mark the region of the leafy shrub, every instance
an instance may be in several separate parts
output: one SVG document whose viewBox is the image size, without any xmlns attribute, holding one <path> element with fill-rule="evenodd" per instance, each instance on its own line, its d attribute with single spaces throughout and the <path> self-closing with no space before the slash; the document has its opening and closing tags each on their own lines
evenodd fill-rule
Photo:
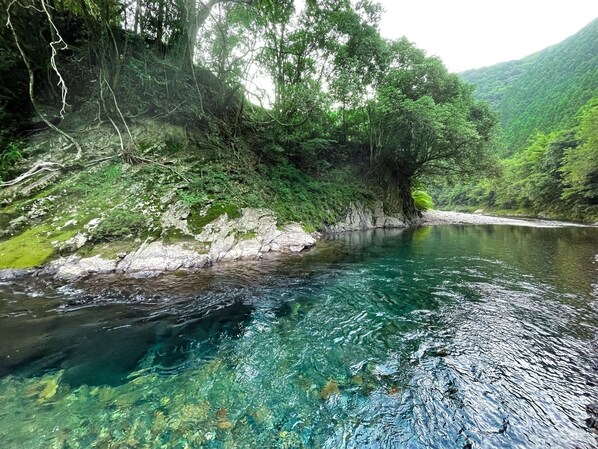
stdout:
<svg viewBox="0 0 598 449">
<path fill-rule="evenodd" d="M 10 171 L 23 157 L 22 151 L 23 147 L 22 142 L 17 141 L 9 143 L 1 152 L 0 155 L 0 181 L 6 178 Z"/>
<path fill-rule="evenodd" d="M 420 211 L 425 211 L 433 208 L 434 204 L 432 199 L 430 195 L 426 192 L 422 190 L 414 190 L 412 193 L 412 197 L 415 203 L 415 207 Z"/>
</svg>

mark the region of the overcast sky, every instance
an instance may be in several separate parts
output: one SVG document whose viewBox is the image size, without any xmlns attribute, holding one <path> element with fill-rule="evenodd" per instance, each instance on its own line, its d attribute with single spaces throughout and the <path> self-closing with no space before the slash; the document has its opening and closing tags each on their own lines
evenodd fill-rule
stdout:
<svg viewBox="0 0 598 449">
<path fill-rule="evenodd" d="M 578 31 L 598 16 L 598 1 L 594 0 L 389 0 L 379 0 L 386 10 L 381 23 L 381 34 L 388 38 L 398 38 L 404 35 L 419 47 L 425 49 L 428 55 L 440 56 L 449 70 L 457 72 L 520 58 L 557 43 Z"/>
</svg>

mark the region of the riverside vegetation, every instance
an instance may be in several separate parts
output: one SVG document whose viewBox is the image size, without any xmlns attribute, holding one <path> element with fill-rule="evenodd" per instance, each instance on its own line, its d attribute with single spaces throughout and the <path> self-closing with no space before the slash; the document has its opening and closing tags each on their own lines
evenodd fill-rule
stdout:
<svg viewBox="0 0 598 449">
<path fill-rule="evenodd" d="M 351 203 L 374 208 L 382 201 L 383 213 L 407 225 L 418 223 L 420 212 L 432 205 L 425 187 L 434 176 L 465 176 L 492 171 L 495 157 L 497 117 L 486 103 L 473 98 L 472 88 L 456 75 L 449 73 L 438 58 L 428 56 L 404 38 L 395 42 L 380 37 L 377 25 L 383 10 L 376 2 L 308 1 L 302 7 L 291 1 L 251 1 L 139 0 L 132 2 L 97 0 L 17 0 L 7 2 L 0 12 L 0 80 L 1 153 L 0 268 L 33 268 L 59 255 L 77 254 L 112 258 L 123 257 L 149 238 L 184 243 L 203 233 L 205 226 L 222 216 L 236 220 L 245 208 L 267 208 L 275 214 L 278 227 L 298 221 L 308 233 L 339 221 Z M 174 208 L 185 225 L 174 225 L 163 217 Z M 254 229 L 236 236 L 234 241 L 252 240 Z"/>
</svg>

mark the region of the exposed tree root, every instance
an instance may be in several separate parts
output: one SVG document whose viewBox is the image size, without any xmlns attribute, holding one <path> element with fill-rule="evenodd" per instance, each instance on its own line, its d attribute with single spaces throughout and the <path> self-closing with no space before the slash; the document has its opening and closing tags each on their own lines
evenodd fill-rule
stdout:
<svg viewBox="0 0 598 449">
<path fill-rule="evenodd" d="M 0 183 L 0 187 L 7 187 L 15 185 L 20 183 L 37 175 L 42 172 L 47 171 L 57 171 L 61 170 L 65 168 L 65 166 L 61 164 L 53 162 L 43 161 L 45 162 L 40 162 L 35 165 L 26 172 L 22 174 L 16 178 L 12 180 Z"/>
<path fill-rule="evenodd" d="M 42 120 L 47 126 L 63 136 L 77 149 L 75 160 L 80 159 L 82 152 L 81 146 L 74 138 L 56 126 L 43 115 L 35 98 L 34 91 L 34 73 L 30 63 L 26 56 L 15 29 L 12 23 L 11 9 L 17 0 L 12 0 L 8 5 L 6 9 L 7 17 L 7 27 L 11 29 L 16 46 L 27 69 L 29 76 L 29 96 L 35 110 Z M 54 41 L 50 43 L 52 50 L 51 65 L 59 77 L 62 94 L 62 103 L 61 116 L 62 118 L 66 102 L 66 87 L 62 78 L 56 66 L 55 61 L 56 49 L 55 45 L 63 45 L 60 49 L 66 48 L 66 45 L 60 36 L 58 41 Z M 42 0 L 42 4 L 47 16 L 53 32 L 56 28 L 48 11 L 44 0 Z"/>
</svg>

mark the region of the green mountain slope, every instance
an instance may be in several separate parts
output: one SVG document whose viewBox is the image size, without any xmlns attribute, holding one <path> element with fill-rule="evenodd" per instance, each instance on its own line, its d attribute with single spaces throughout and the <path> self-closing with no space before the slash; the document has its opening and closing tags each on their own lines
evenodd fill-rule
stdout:
<svg viewBox="0 0 598 449">
<path fill-rule="evenodd" d="M 516 152 L 524 147 L 528 139 L 538 131 L 549 132 L 570 124 L 579 108 L 598 93 L 598 20 L 597 18 L 579 32 L 560 43 L 520 60 L 507 62 L 484 68 L 461 73 L 462 78 L 476 86 L 476 95 L 494 105 L 500 113 L 504 137 L 505 151 L 507 155 Z"/>
</svg>

